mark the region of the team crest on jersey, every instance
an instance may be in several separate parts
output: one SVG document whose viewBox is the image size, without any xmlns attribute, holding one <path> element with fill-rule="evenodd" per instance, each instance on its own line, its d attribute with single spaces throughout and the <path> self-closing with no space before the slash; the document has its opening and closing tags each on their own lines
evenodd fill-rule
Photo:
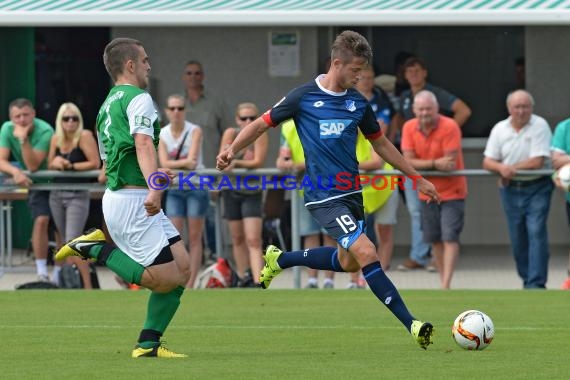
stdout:
<svg viewBox="0 0 570 380">
<path fill-rule="evenodd" d="M 332 119 L 330 120 L 319 120 L 320 138 L 323 139 L 340 138 L 344 130 L 351 124 L 352 120 L 348 119 Z"/>
<path fill-rule="evenodd" d="M 140 126 L 145 127 L 149 127 L 151 126 L 151 122 L 150 118 L 143 116 L 135 116 L 135 126 L 140 127 Z"/>
<path fill-rule="evenodd" d="M 352 100 L 345 100 L 345 106 L 348 111 L 353 112 L 356 110 L 356 106 L 354 101 Z"/>
</svg>

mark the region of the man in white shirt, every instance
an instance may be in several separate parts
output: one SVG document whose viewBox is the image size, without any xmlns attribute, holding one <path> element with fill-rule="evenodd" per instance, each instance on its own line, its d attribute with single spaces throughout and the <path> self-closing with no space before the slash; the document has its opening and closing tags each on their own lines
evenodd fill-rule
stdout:
<svg viewBox="0 0 570 380">
<path fill-rule="evenodd" d="M 500 175 L 499 190 L 508 224 L 512 251 L 519 275 L 522 279 L 524 288 L 546 288 L 549 252 L 547 229 L 546 225 L 553 186 L 549 176 L 525 176 L 517 175 L 518 170 L 544 169 L 549 167 L 550 148 L 552 135 L 549 125 L 542 117 L 533 114 L 534 99 L 530 93 L 524 90 L 516 90 L 509 94 L 506 102 L 510 117 L 497 123 L 492 129 L 484 154 L 483 167 Z"/>
</svg>

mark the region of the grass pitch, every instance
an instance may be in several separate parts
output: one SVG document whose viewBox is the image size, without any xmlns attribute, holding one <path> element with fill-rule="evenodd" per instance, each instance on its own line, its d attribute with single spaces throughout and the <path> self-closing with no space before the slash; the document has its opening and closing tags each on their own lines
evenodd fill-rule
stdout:
<svg viewBox="0 0 570 380">
<path fill-rule="evenodd" d="M 412 311 L 418 318 L 431 321 L 436 327 L 435 343 L 425 351 L 420 349 L 401 325 L 369 291 L 353 290 L 318 291 L 306 290 L 206 290 L 185 292 L 179 310 L 164 337 L 170 349 L 191 355 L 186 359 L 131 359 L 130 354 L 143 322 L 148 291 L 77 291 L 65 290 L 0 292 L 0 379 L 332 379 L 570 379 L 569 345 L 570 339 L 570 291 L 403 291 L 402 295 Z M 468 309 L 480 309 L 492 317 L 496 330 L 495 339 L 486 350 L 478 352 L 463 351 L 451 338 L 451 325 L 457 314 Z"/>
</svg>

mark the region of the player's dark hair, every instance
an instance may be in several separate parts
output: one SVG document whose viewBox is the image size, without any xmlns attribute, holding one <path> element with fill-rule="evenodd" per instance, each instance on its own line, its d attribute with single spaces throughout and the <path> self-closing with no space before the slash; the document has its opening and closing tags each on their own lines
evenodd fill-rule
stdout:
<svg viewBox="0 0 570 380">
<path fill-rule="evenodd" d="M 141 42 L 135 39 L 129 38 L 115 38 L 106 45 L 103 56 L 103 61 L 106 69 L 113 81 L 116 81 L 118 76 L 123 72 L 124 63 L 129 60 L 137 61 L 139 54 L 138 46 L 142 47 L 143 46 Z"/>
<path fill-rule="evenodd" d="M 15 107 L 19 109 L 26 107 L 31 107 L 29 108 L 34 109 L 34 107 L 31 101 L 25 98 L 18 98 L 13 100 L 9 103 L 8 110 L 9 112 Z"/>
<path fill-rule="evenodd" d="M 364 58 L 369 65 L 372 61 L 372 50 L 367 40 L 360 34 L 356 32 L 348 30 L 345 30 L 337 36 L 331 48 L 331 61 L 338 57 L 343 63 L 348 63 L 354 58 Z"/>
</svg>

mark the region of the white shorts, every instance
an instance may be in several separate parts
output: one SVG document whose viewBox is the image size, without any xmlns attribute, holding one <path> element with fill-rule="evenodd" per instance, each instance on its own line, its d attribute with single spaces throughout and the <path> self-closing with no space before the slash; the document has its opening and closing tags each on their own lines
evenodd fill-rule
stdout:
<svg viewBox="0 0 570 380">
<path fill-rule="evenodd" d="M 110 235 L 117 247 L 138 263 L 146 267 L 152 264 L 163 248 L 169 245 L 169 239 L 179 235 L 179 233 L 162 211 L 154 216 L 147 216 L 143 203 L 149 191 L 144 189 L 124 189 L 113 191 L 106 189 L 102 201 L 103 214 Z"/>
<path fill-rule="evenodd" d="M 397 222 L 397 212 L 399 201 L 399 194 L 398 190 L 394 190 L 391 194 L 387 200 L 374 214 L 375 224 L 388 225 L 395 225 Z"/>
</svg>

